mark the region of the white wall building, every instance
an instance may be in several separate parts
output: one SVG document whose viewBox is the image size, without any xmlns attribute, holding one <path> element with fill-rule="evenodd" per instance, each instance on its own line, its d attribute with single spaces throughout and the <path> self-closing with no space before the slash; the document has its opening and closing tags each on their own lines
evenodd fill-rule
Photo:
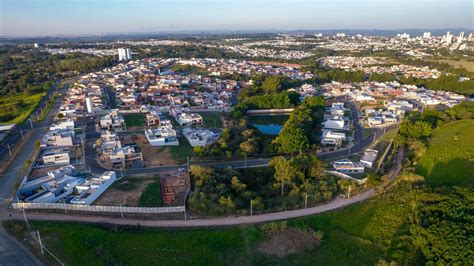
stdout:
<svg viewBox="0 0 474 266">
<path fill-rule="evenodd" d="M 89 178 L 83 183 L 75 187 L 76 189 L 76 193 L 80 195 L 74 197 L 71 201 L 71 204 L 86 205 L 90 205 L 117 179 L 115 171 L 106 171 L 102 176 L 98 177 Z"/>
<path fill-rule="evenodd" d="M 145 132 L 146 137 L 148 141 L 151 146 L 178 146 L 179 142 L 176 136 L 176 131 L 170 127 L 159 127 L 155 129 L 146 129 Z"/>
<path fill-rule="evenodd" d="M 69 149 L 65 148 L 61 149 L 53 149 L 44 151 L 42 157 L 44 165 L 66 165 L 70 163 Z"/>
<path fill-rule="evenodd" d="M 377 158 L 378 152 L 377 150 L 367 149 L 368 150 L 364 151 L 364 154 L 361 160 L 360 161 L 364 166 L 368 168 L 372 168 L 373 164 L 374 164 Z"/>
<path fill-rule="evenodd" d="M 196 146 L 203 146 L 203 147 L 213 142 L 218 140 L 220 135 L 211 131 L 212 130 L 200 129 L 184 128 L 183 130 L 183 134 L 186 139 L 187 139 L 191 146 L 195 147 Z"/>
<path fill-rule="evenodd" d="M 119 61 L 128 61 L 132 59 L 131 52 L 132 51 L 128 48 L 119 48 L 118 51 L 118 55 Z"/>
</svg>

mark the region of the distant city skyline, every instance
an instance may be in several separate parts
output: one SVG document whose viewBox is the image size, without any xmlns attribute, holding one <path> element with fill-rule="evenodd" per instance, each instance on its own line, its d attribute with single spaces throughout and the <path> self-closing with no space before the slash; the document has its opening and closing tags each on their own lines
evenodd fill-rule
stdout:
<svg viewBox="0 0 474 266">
<path fill-rule="evenodd" d="M 87 35 L 121 33 L 134 33 L 188 31 L 233 30 L 237 31 L 292 30 L 343 29 L 424 29 L 457 28 L 473 29 L 473 19 L 474 9 L 472 0 L 441 1 L 437 0 L 401 0 L 397 1 L 371 0 L 313 0 L 300 1 L 282 0 L 239 0 L 185 0 L 181 1 L 161 0 L 42 0 L 0 0 L 0 36 L 44 36 L 67 35 Z"/>
</svg>

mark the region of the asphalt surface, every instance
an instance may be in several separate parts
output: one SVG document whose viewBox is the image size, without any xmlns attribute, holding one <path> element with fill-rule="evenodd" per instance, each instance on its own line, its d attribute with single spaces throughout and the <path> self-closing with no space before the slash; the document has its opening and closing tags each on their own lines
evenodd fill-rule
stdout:
<svg viewBox="0 0 474 266">
<path fill-rule="evenodd" d="M 8 220 L 10 212 L 8 206 L 14 192 L 14 184 L 21 181 L 21 177 L 19 175 L 20 171 L 23 166 L 25 161 L 29 160 L 34 150 L 34 143 L 42 138 L 42 137 L 47 131 L 54 118 L 61 103 L 61 98 L 58 96 L 50 112 L 44 120 L 36 124 L 33 129 L 33 133 L 30 139 L 26 142 L 22 148 L 22 152 L 19 152 L 14 160 L 11 164 L 8 171 L 0 180 L 0 220 Z M 41 262 L 36 259 L 32 254 L 6 232 L 1 222 L 0 224 L 0 265 L 41 265 Z"/>
</svg>

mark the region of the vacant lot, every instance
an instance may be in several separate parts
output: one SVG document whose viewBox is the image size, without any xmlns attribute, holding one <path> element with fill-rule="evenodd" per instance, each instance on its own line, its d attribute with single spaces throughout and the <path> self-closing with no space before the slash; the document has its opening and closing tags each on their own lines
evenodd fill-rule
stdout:
<svg viewBox="0 0 474 266">
<path fill-rule="evenodd" d="M 144 114 L 125 114 L 124 117 L 125 122 L 128 128 L 129 127 L 138 127 L 143 128 L 144 126 L 145 120 L 144 122 L 145 116 Z"/>
<path fill-rule="evenodd" d="M 426 153 L 420 160 L 416 170 L 418 174 L 425 176 L 427 183 L 433 185 L 459 185 L 474 184 L 474 120 L 461 120 L 440 127 L 434 130 L 429 146 Z"/>
<path fill-rule="evenodd" d="M 94 203 L 94 205 L 107 206 L 116 206 L 120 205 L 127 206 L 135 206 L 151 207 L 152 204 L 160 204 L 160 205 L 152 207 L 161 207 L 161 194 L 159 188 L 156 194 L 152 193 L 155 191 L 156 186 L 160 187 L 159 176 L 154 177 L 124 177 L 114 182 L 111 187 L 104 192 Z"/>
<path fill-rule="evenodd" d="M 446 63 L 456 68 L 464 68 L 469 71 L 472 72 L 474 72 L 474 61 L 458 60 L 460 61 L 454 60 L 435 60 L 438 62 L 442 63 Z"/>
<path fill-rule="evenodd" d="M 206 128 L 222 128 L 222 122 L 220 117 L 221 115 L 221 113 L 217 112 L 200 112 L 202 113 L 198 113 L 203 117 L 203 126 Z"/>
<path fill-rule="evenodd" d="M 162 205 L 161 187 L 159 179 L 155 181 L 152 181 L 154 182 L 148 184 L 146 188 L 141 195 L 139 199 L 138 205 L 141 207 L 161 207 Z"/>
</svg>

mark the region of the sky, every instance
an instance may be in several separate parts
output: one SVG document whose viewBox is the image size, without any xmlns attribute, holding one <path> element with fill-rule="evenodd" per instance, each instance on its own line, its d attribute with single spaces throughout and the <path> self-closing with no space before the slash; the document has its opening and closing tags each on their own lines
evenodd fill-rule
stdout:
<svg viewBox="0 0 474 266">
<path fill-rule="evenodd" d="M 127 33 L 221 30 L 319 30 L 356 29 L 431 29 L 462 28 L 473 29 L 474 0 L 173 0 L 0 0 L 0 36 L 31 36 L 76 35 Z"/>
</svg>

